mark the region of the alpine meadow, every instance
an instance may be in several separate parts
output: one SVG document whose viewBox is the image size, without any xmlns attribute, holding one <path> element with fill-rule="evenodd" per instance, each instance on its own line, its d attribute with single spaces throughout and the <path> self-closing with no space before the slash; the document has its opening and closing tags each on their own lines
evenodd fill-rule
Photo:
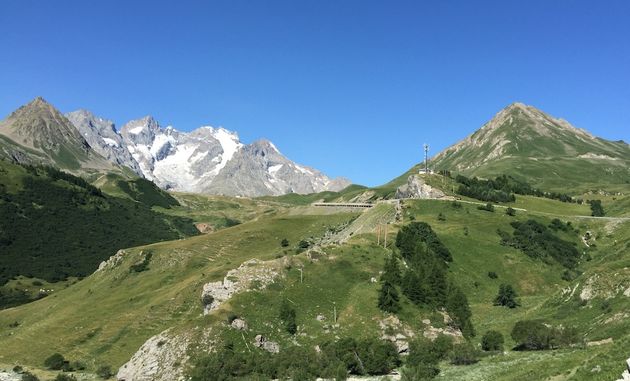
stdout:
<svg viewBox="0 0 630 381">
<path fill-rule="evenodd" d="M 0 45 L 9 56 L 0 60 L 0 98 L 5 118 L 0 121 L 0 381 L 208 381 L 261 380 L 630 381 L 630 147 L 628 143 L 630 50 L 627 41 L 629 7 L 623 1 L 606 4 L 532 2 L 531 9 L 486 1 L 478 3 L 291 2 L 246 3 L 241 1 L 172 5 L 137 2 L 40 4 L 10 0 L 0 7 Z M 205 123 L 214 119 L 229 127 L 214 127 Z"/>
</svg>

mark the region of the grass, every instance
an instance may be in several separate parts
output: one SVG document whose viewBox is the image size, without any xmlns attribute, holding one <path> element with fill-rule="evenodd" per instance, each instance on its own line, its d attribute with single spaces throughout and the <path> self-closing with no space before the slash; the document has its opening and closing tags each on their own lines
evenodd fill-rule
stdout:
<svg viewBox="0 0 630 381">
<path fill-rule="evenodd" d="M 0 312 L 0 363 L 18 363 L 37 366 L 51 353 L 60 352 L 70 359 L 84 361 L 92 370 L 104 363 L 116 367 L 127 361 L 147 338 L 173 326 L 178 333 L 211 328 L 211 339 L 232 341 L 238 350 L 247 350 L 256 334 L 263 334 L 286 349 L 295 344 L 309 346 L 340 337 L 380 336 L 379 320 L 387 316 L 376 308 L 378 284 L 370 281 L 379 276 L 387 250 L 376 245 L 375 226 L 385 220 L 390 220 L 393 206 L 382 204 L 357 217 L 357 213 L 334 213 L 309 207 L 291 207 L 269 200 L 236 199 L 176 194 L 183 206 L 170 209 L 175 215 L 193 215 L 197 222 L 223 214 L 249 222 L 206 235 L 129 249 L 123 263 L 111 270 L 93 275 L 40 301 Z M 454 256 L 448 274 L 467 294 L 473 313 L 473 322 L 478 334 L 473 343 L 478 345 L 482 334 L 491 328 L 504 334 L 507 350 L 514 345 L 509 335 L 515 321 L 540 317 L 553 323 L 577 326 L 587 342 L 614 336 L 614 343 L 606 346 L 539 352 L 517 352 L 485 357 L 476 365 L 461 367 L 442 364 L 444 380 L 612 379 L 620 375 L 629 338 L 629 323 L 618 315 L 630 309 L 628 298 L 619 296 L 608 300 L 610 311 L 602 310 L 603 298 L 597 297 L 583 305 L 561 293 L 563 289 L 576 287 L 579 294 L 587 279 L 596 274 L 613 274 L 611 283 L 600 281 L 596 289 L 606 292 L 625 283 L 624 272 L 630 265 L 627 253 L 630 236 L 630 224 L 577 218 L 582 211 L 577 205 L 520 196 L 516 202 L 527 210 L 511 218 L 498 208 L 494 213 L 477 210 L 476 205 L 429 200 L 404 201 L 403 223 L 415 220 L 428 222 Z M 554 216 L 545 214 L 544 210 L 560 214 L 582 233 L 589 229 L 596 238 L 596 247 L 588 250 L 573 232 L 561 236 L 588 251 L 592 259 L 581 264 L 582 275 L 572 281 L 561 280 L 562 266 L 531 259 L 520 251 L 500 245 L 497 229 L 511 231 L 510 221 L 533 218 L 547 225 Z M 204 283 L 222 279 L 227 272 L 249 259 L 273 260 L 285 257 L 284 275 L 265 290 L 254 290 L 237 295 L 211 315 L 201 317 L 200 293 Z M 323 236 L 327 231 L 352 220 L 350 228 L 354 233 L 346 244 L 323 248 L 327 255 L 314 262 L 304 254 L 296 254 L 296 244 L 302 239 Z M 436 313 L 413 306 L 403 296 L 400 320 L 418 335 L 424 327 L 421 320 L 429 318 L 434 326 L 440 325 Z M 299 329 L 296 337 L 285 333 L 277 317 L 279 304 L 286 299 L 296 308 Z M 501 283 L 511 283 L 520 295 L 521 306 L 513 310 L 491 305 Z M 226 318 L 233 312 L 248 321 L 250 330 L 244 333 L 226 328 Z M 148 250 L 154 253 L 147 271 L 131 274 L 128 267 L 141 260 Z M 391 223 L 388 240 L 390 248 L 401 223 Z M 280 241 L 287 238 L 291 246 L 282 249 Z M 488 271 L 497 272 L 498 279 L 488 278 Z M 334 309 L 338 315 L 337 327 L 333 321 Z M 602 370 L 598 373 L 591 372 L 598 364 Z M 8 327 L 14 321 L 20 322 L 19 327 Z M 325 321 L 317 321 L 317 315 L 324 315 Z M 302 283 L 298 267 L 303 269 Z"/>
</svg>

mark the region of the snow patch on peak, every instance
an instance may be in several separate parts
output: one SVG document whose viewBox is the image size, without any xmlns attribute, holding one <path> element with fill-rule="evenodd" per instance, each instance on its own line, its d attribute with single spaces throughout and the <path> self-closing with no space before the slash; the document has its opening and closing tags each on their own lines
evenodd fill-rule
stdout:
<svg viewBox="0 0 630 381">
<path fill-rule="evenodd" d="M 141 133 L 144 128 L 144 126 L 138 126 L 133 128 L 128 131 L 131 135 L 132 134 L 136 135 Z"/>
<path fill-rule="evenodd" d="M 224 168 L 228 161 L 232 159 L 234 155 L 243 145 L 239 141 L 237 135 L 223 128 L 218 128 L 220 129 L 213 130 L 213 136 L 218 140 L 221 145 L 223 152 L 221 156 L 221 162 L 217 166 L 214 171 L 217 173 Z"/>
<path fill-rule="evenodd" d="M 279 165 L 275 165 L 268 167 L 268 170 L 267 170 L 270 175 L 275 176 L 276 173 L 282 168 L 284 164 L 277 164 Z"/>
</svg>

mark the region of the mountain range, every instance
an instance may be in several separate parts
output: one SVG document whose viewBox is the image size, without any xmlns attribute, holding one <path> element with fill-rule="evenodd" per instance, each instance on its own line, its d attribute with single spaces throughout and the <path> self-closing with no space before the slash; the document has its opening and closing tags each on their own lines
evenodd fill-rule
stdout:
<svg viewBox="0 0 630 381">
<path fill-rule="evenodd" d="M 141 176 L 153 181 L 163 188 L 177 191 L 249 197 L 293 193 L 303 194 L 316 192 L 340 190 L 351 184 L 349 180 L 342 178 L 331 179 L 318 170 L 295 163 L 287 158 L 268 140 L 259 140 L 249 144 L 243 144 L 236 133 L 222 128 L 202 127 L 190 132 L 181 132 L 170 126 L 163 129 L 153 117 L 149 116 L 128 122 L 118 132 L 112 121 L 96 116 L 87 110 L 79 110 L 63 115 L 43 98 L 39 97 L 13 113 L 0 124 L 0 156 L 21 163 L 46 163 L 74 173 L 91 172 L 119 172 Z"/>
</svg>

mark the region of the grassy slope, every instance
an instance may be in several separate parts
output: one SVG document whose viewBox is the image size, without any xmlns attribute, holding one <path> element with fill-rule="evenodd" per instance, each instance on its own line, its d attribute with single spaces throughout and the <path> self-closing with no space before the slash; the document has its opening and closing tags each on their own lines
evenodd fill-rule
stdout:
<svg viewBox="0 0 630 381">
<path fill-rule="evenodd" d="M 381 270 L 384 250 L 375 246 L 375 234 L 356 234 L 347 245 L 325 249 L 329 256 L 316 262 L 307 261 L 303 255 L 295 257 L 284 278 L 266 290 L 239 294 L 212 316 L 200 318 L 199 294 L 203 283 L 222 278 L 228 270 L 251 258 L 272 259 L 284 254 L 278 244 L 284 236 L 294 243 L 304 237 L 320 235 L 328 228 L 351 218 L 350 214 L 306 215 L 296 213 L 260 219 L 208 235 L 132 249 L 123 264 L 111 272 L 94 275 L 49 298 L 18 308 L 0 312 L 0 363 L 18 362 L 38 366 L 49 353 L 60 351 L 70 358 L 84 361 L 92 367 L 104 363 L 119 366 L 150 336 L 172 325 L 224 327 L 226 314 L 233 312 L 245 318 L 252 329 L 245 334 L 248 342 L 259 332 L 287 347 L 294 339 L 284 334 L 275 318 L 280 301 L 286 297 L 296 305 L 300 334 L 295 338 L 299 344 L 311 345 L 333 337 L 379 335 L 377 320 L 385 316 L 375 307 L 378 285 L 369 282 Z M 510 230 L 508 223 L 514 219 L 535 218 L 547 224 L 552 217 L 533 210 L 539 208 L 565 215 L 580 214 L 575 205 L 525 198 L 522 204 L 533 212 L 519 212 L 516 217 L 508 217 L 499 208 L 495 214 L 477 210 L 475 205 L 464 204 L 461 209 L 453 208 L 450 202 L 430 201 L 409 201 L 405 203 L 405 224 L 412 217 L 429 222 L 454 255 L 450 274 L 467 292 L 479 338 L 488 328 L 498 330 L 506 336 L 508 349 L 512 344 L 509 333 L 514 323 L 521 319 L 543 317 L 557 323 L 577 325 L 589 341 L 615 336 L 615 344 L 585 349 L 520 353 L 490 357 L 471 367 L 453 367 L 443 363 L 445 378 L 451 380 L 483 380 L 542 379 L 559 375 L 558 381 L 574 374 L 575 379 L 590 379 L 590 369 L 599 364 L 604 370 L 593 379 L 610 379 L 620 373 L 626 353 L 619 350 L 628 344 L 628 323 L 622 319 L 604 324 L 606 320 L 629 308 L 627 298 L 617 297 L 611 301 L 612 312 L 601 311 L 602 300 L 596 299 L 580 307 L 574 298 L 566 301 L 558 296 L 561 289 L 581 283 L 591 274 L 617 272 L 629 265 L 627 255 L 630 223 L 619 223 L 614 231 L 601 220 L 572 219 L 579 231 L 591 230 L 598 238 L 598 247 L 591 252 L 593 260 L 583 265 L 584 275 L 573 282 L 561 280 L 562 267 L 556 265 L 548 266 L 517 251 L 500 245 L 496 229 Z M 492 306 L 491 302 L 501 282 L 512 283 L 521 295 L 522 307 L 512 310 Z M 422 327 L 421 319 L 429 317 L 434 325 L 439 326 L 439 317 L 408 304 L 404 299 L 401 320 L 417 331 Z M 155 252 L 149 271 L 130 275 L 128 267 L 139 259 L 141 249 Z M 245 350 L 240 333 L 221 329 L 218 334 Z M 330 323 L 334 301 L 338 312 L 339 327 L 325 330 L 324 325 Z M 304 282 L 300 283 L 296 267 L 301 264 L 304 269 Z M 487 271 L 497 271 L 499 279 L 488 279 Z M 7 328 L 13 320 L 22 323 L 18 328 Z M 327 317 L 324 323 L 314 319 L 319 313 Z M 579 243 L 578 236 L 567 235 L 563 237 Z M 390 244 L 395 236 L 395 224 L 390 232 Z M 446 221 L 437 221 L 439 212 L 446 216 Z"/>
<path fill-rule="evenodd" d="M 203 283 L 221 279 L 228 270 L 251 258 L 272 259 L 280 252 L 280 240 L 285 237 L 293 242 L 312 236 L 321 235 L 330 225 L 350 219 L 351 213 L 331 216 L 278 217 L 240 225 L 211 234 L 182 240 L 160 243 L 130 250 L 123 264 L 111 272 L 95 274 L 73 286 L 52 296 L 30 304 L 0 312 L 0 337 L 3 344 L 0 348 L 0 362 L 17 362 L 39 366 L 47 356 L 56 351 L 66 354 L 69 358 L 80 359 L 91 366 L 103 363 L 119 366 L 129 358 L 148 337 L 168 327 L 197 320 L 201 312 L 200 295 Z M 129 266 L 141 259 L 140 250 L 150 250 L 155 253 L 147 271 L 135 274 L 129 273 Z M 16 329 L 7 327 L 13 320 L 21 323 Z"/>
</svg>

